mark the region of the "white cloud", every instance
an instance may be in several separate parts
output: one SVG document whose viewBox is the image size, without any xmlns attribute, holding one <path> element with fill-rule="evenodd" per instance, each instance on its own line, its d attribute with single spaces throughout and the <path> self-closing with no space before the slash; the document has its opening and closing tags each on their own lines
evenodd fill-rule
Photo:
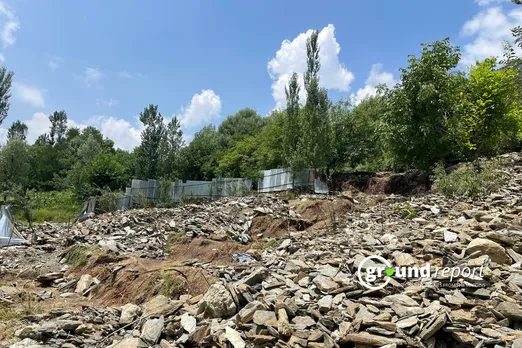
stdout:
<svg viewBox="0 0 522 348">
<path fill-rule="evenodd" d="M 98 107 L 99 106 L 106 106 L 110 107 L 115 106 L 119 104 L 119 100 L 114 99 L 110 98 L 111 99 L 98 99 L 96 103 Z"/>
<path fill-rule="evenodd" d="M 90 119 L 88 123 L 99 129 L 104 136 L 114 141 L 115 147 L 120 148 L 124 150 L 131 151 L 141 143 L 141 132 L 144 128 L 141 124 L 133 125 L 125 120 L 113 117 L 101 116 L 95 116 Z"/>
<path fill-rule="evenodd" d="M 58 69 L 61 64 L 62 62 L 63 64 L 63 58 L 62 58 L 58 56 L 52 56 L 48 64 L 50 69 L 53 70 L 54 70 Z"/>
<path fill-rule="evenodd" d="M 2 145 L 6 143 L 7 141 L 7 136 L 8 130 L 4 128 L 0 128 L 0 145 Z"/>
<path fill-rule="evenodd" d="M 351 95 L 351 99 L 353 100 L 355 104 L 359 104 L 363 100 L 368 97 L 376 95 L 377 89 L 376 87 L 381 84 L 384 84 L 390 87 L 394 86 L 398 81 L 395 80 L 393 74 L 388 72 L 382 71 L 382 64 L 373 64 L 369 76 L 365 83 L 365 87 L 359 89 L 356 93 Z"/>
<path fill-rule="evenodd" d="M 475 0 L 475 4 L 476 3 L 480 6 L 488 6 L 495 3 L 500 3 L 510 1 L 508 0 Z"/>
<path fill-rule="evenodd" d="M 202 92 L 198 94 L 194 94 L 189 105 L 181 108 L 179 117 L 180 123 L 183 129 L 194 129 L 207 124 L 214 120 L 219 119 L 222 105 L 220 97 L 216 95 L 214 91 L 209 89 L 210 90 L 202 90 Z"/>
<path fill-rule="evenodd" d="M 472 19 L 466 22 L 461 30 L 461 37 L 472 38 L 472 41 L 464 46 L 461 63 L 466 66 L 473 65 L 477 60 L 481 60 L 492 56 L 501 57 L 503 53 L 503 41 L 513 41 L 511 29 L 522 24 L 522 8 L 517 8 L 506 13 L 499 7 L 493 7 L 484 10 L 479 13 Z"/>
<path fill-rule="evenodd" d="M 124 71 L 120 71 L 118 74 L 119 77 L 123 79 L 134 79 L 135 77 L 130 73 L 125 70 Z"/>
<path fill-rule="evenodd" d="M 5 61 L 5 57 L 3 53 L 0 53 L 0 63 L 6 62 Z"/>
<path fill-rule="evenodd" d="M 98 68 L 86 68 L 84 72 L 83 79 L 86 84 L 90 87 L 96 87 L 100 88 L 101 87 L 100 82 L 104 75 Z"/>
<path fill-rule="evenodd" d="M 11 46 L 16 42 L 16 38 L 14 37 L 14 33 L 20 28 L 20 24 L 18 19 L 13 10 L 7 6 L 4 2 L 0 0 L 0 12 L 2 20 L 3 25 L 0 31 L 0 38 L 3 44 L 4 48 Z"/>
<path fill-rule="evenodd" d="M 277 52 L 275 57 L 271 59 L 267 66 L 268 72 L 273 81 L 272 86 L 272 94 L 276 104 L 276 108 L 283 108 L 286 104 L 285 87 L 294 71 L 299 74 L 299 81 L 301 86 L 300 97 L 301 102 L 305 102 L 306 94 L 304 90 L 303 75 L 307 69 L 306 56 L 306 41 L 313 31 L 309 30 L 305 33 L 300 33 L 293 41 L 285 40 L 282 42 L 281 47 Z M 342 91 L 348 91 L 354 78 L 353 73 L 348 70 L 340 63 L 339 58 L 340 46 L 335 37 L 335 29 L 334 25 L 330 24 L 319 32 L 318 41 L 320 48 L 320 58 L 321 68 L 319 73 L 320 83 L 321 86 L 328 89 L 336 89 Z"/>
<path fill-rule="evenodd" d="M 34 107 L 40 108 L 45 107 L 45 103 L 43 95 L 43 91 L 36 87 L 24 84 L 18 83 L 13 83 L 13 94 L 21 101 Z"/>
</svg>

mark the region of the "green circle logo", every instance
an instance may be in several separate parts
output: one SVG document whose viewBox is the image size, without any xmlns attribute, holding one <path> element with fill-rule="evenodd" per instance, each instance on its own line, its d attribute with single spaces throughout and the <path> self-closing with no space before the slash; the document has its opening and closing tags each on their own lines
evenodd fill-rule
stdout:
<svg viewBox="0 0 522 348">
<path fill-rule="evenodd" d="M 394 269 L 390 268 L 387 268 L 389 269 L 385 269 L 387 270 L 385 271 L 387 275 L 391 277 L 392 276 L 393 276 L 395 272 Z"/>
</svg>

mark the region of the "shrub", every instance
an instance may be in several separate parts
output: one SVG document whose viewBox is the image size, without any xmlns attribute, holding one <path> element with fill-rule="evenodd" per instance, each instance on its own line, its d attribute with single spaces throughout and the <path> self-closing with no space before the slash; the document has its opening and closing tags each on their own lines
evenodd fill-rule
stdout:
<svg viewBox="0 0 522 348">
<path fill-rule="evenodd" d="M 406 219 L 411 219 L 416 218 L 417 214 L 416 210 L 411 207 L 407 202 L 406 204 L 402 205 L 398 205 L 394 207 L 395 212 L 399 214 L 401 218 Z"/>
<path fill-rule="evenodd" d="M 39 223 L 46 221 L 51 222 L 67 222 L 75 219 L 79 213 L 82 207 L 82 202 L 78 200 L 74 193 L 71 191 L 56 191 L 44 192 L 28 191 L 26 196 L 27 206 L 33 221 Z M 15 207 L 14 215 L 17 220 L 27 222 L 26 215 L 21 207 Z"/>
<path fill-rule="evenodd" d="M 444 195 L 455 198 L 470 198 L 474 200 L 481 198 L 499 190 L 501 186 L 505 184 L 509 178 L 509 174 L 504 170 L 508 163 L 497 158 L 481 165 L 469 163 L 462 166 L 451 173 L 447 174 L 443 166 L 439 164 L 435 169 L 433 177 L 434 181 L 434 189 Z"/>
<path fill-rule="evenodd" d="M 102 192 L 98 199 L 98 204 L 100 209 L 106 212 L 112 212 L 117 210 L 118 208 L 118 202 L 119 198 L 123 195 L 121 192 L 113 192 L 109 190 L 105 191 L 102 191 Z"/>
</svg>

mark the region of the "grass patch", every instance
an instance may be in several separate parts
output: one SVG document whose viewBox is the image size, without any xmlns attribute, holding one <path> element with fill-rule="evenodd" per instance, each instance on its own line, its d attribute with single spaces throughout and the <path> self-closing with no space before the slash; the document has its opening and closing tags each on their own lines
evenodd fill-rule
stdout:
<svg viewBox="0 0 522 348">
<path fill-rule="evenodd" d="M 175 232 L 168 235 L 167 239 L 166 248 L 169 253 L 171 252 L 173 248 L 179 245 L 187 244 L 190 242 L 191 238 L 186 235 L 185 233 L 181 232 Z"/>
<path fill-rule="evenodd" d="M 176 274 L 176 275 L 171 272 L 163 271 L 161 274 L 160 282 L 157 289 L 157 293 L 168 297 L 175 297 L 185 292 L 187 284 L 186 280 L 180 276 Z"/>
<path fill-rule="evenodd" d="M 281 241 L 275 238 L 268 238 L 264 239 L 261 239 L 257 241 L 257 242 L 253 244 L 253 248 L 255 249 L 259 249 L 263 250 L 269 248 L 275 248 L 280 245 Z"/>
<path fill-rule="evenodd" d="M 30 191 L 27 194 L 33 223 L 54 222 L 66 222 L 73 221 L 78 215 L 83 205 L 81 201 L 80 202 L 72 191 L 58 191 L 42 192 Z M 23 211 L 16 210 L 12 212 L 17 220 L 23 223 L 27 223 L 26 217 L 24 216 Z"/>
<path fill-rule="evenodd" d="M 482 198 L 490 194 L 498 191 L 503 185 L 507 183 L 510 175 L 504 169 L 510 164 L 500 159 L 495 159 L 482 164 L 479 167 L 471 163 L 466 164 L 454 171 L 448 174 L 442 165 L 436 166 L 433 177 L 435 182 L 433 186 L 436 191 L 446 196 L 457 198 L 466 198 L 477 199 Z"/>
<path fill-rule="evenodd" d="M 417 214 L 416 210 L 412 208 L 409 204 L 410 203 L 407 203 L 403 205 L 398 205 L 394 207 L 394 211 L 403 219 L 411 219 L 416 218 Z"/>
<path fill-rule="evenodd" d="M 75 268 L 79 268 L 85 266 L 88 262 L 91 257 L 96 254 L 96 250 L 90 247 L 83 246 L 79 245 L 75 245 L 66 252 L 64 256 L 66 262 L 70 267 Z"/>
</svg>

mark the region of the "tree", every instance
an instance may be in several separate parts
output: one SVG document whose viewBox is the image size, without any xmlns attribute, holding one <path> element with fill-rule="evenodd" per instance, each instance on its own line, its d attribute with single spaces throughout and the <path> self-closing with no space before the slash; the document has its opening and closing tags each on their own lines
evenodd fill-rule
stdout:
<svg viewBox="0 0 522 348">
<path fill-rule="evenodd" d="M 218 166 L 219 153 L 221 149 L 220 144 L 220 136 L 213 125 L 208 125 L 195 134 L 193 139 L 188 146 L 182 149 L 181 154 L 181 167 L 183 175 L 183 179 L 187 180 L 210 180 L 216 177 L 216 170 Z"/>
<path fill-rule="evenodd" d="M 8 142 L 0 151 L 0 189 L 3 193 L 4 201 L 8 191 L 9 192 L 13 191 L 15 187 L 20 187 L 23 192 L 29 183 L 29 173 L 30 167 L 27 146 L 22 140 L 15 139 Z"/>
<path fill-rule="evenodd" d="M 298 144 L 301 133 L 299 116 L 300 110 L 299 97 L 300 87 L 298 81 L 298 74 L 294 72 L 289 82 L 288 87 L 285 87 L 286 101 L 286 110 L 284 128 L 284 154 L 285 164 L 295 170 L 301 164 L 297 161 L 298 151 Z"/>
<path fill-rule="evenodd" d="M 301 142 L 298 150 L 304 158 L 304 165 L 308 167 L 325 169 L 328 165 L 331 157 L 330 148 L 330 136 L 331 128 L 328 113 L 330 105 L 326 89 L 319 87 L 319 78 L 318 74 L 320 69 L 319 55 L 318 32 L 314 30 L 306 42 L 307 54 L 307 70 L 304 77 L 304 82 L 307 95 L 307 99 L 303 111 Z"/>
<path fill-rule="evenodd" d="M 141 134 L 141 143 L 136 149 L 136 174 L 139 179 L 157 179 L 159 173 L 161 156 L 160 149 L 161 144 L 165 135 L 165 126 L 163 122 L 163 117 L 159 111 L 157 105 L 151 104 L 142 111 L 139 118 L 145 127 Z"/>
<path fill-rule="evenodd" d="M 496 58 L 489 58 L 471 67 L 464 95 L 463 110 L 467 149 L 471 151 L 474 159 L 480 156 L 492 156 L 515 144 L 521 129 L 522 115 L 518 72 L 513 68 L 498 69 L 498 64 Z"/>
<path fill-rule="evenodd" d="M 185 144 L 183 138 L 183 134 L 180 123 L 177 117 L 173 117 L 167 126 L 161 146 L 162 161 L 161 165 L 162 169 L 162 176 L 167 179 L 174 179 L 180 176 L 179 170 L 180 160 L 180 153 L 181 149 Z"/>
<path fill-rule="evenodd" d="M 63 111 L 55 111 L 49 116 L 50 124 L 51 122 L 50 131 L 49 137 L 52 144 L 56 144 L 60 143 L 65 136 L 67 129 L 67 116 L 66 112 L 62 110 Z"/>
<path fill-rule="evenodd" d="M 427 170 L 431 168 L 433 164 L 450 156 L 455 153 L 457 141 L 460 137 L 458 123 L 460 119 L 459 115 L 460 89 L 465 82 L 465 78 L 462 73 L 453 71 L 460 61 L 460 51 L 458 47 L 451 46 L 448 38 L 443 40 L 422 45 L 422 53 L 420 58 L 410 54 L 408 67 L 400 70 L 402 74 L 400 83 L 391 90 L 386 91 L 387 109 L 383 116 L 381 134 L 384 138 L 386 150 L 398 167 L 402 169 L 412 167 Z"/>
<path fill-rule="evenodd" d="M 7 116 L 9 108 L 9 102 L 12 82 L 13 72 L 7 72 L 6 68 L 2 67 L 0 70 L 0 126 Z"/>
<path fill-rule="evenodd" d="M 18 140 L 25 141 L 27 135 L 28 129 L 27 125 L 18 120 L 11 125 L 12 126 L 8 129 L 7 140 L 9 141 L 14 140 Z"/>
<path fill-rule="evenodd" d="M 250 108 L 246 108 L 238 111 L 236 114 L 228 116 L 218 127 L 218 132 L 221 137 L 222 147 L 225 149 L 232 146 L 234 142 L 239 141 L 246 136 L 256 136 L 266 124 L 266 120 L 262 116 L 258 115 L 256 111 Z"/>
</svg>

